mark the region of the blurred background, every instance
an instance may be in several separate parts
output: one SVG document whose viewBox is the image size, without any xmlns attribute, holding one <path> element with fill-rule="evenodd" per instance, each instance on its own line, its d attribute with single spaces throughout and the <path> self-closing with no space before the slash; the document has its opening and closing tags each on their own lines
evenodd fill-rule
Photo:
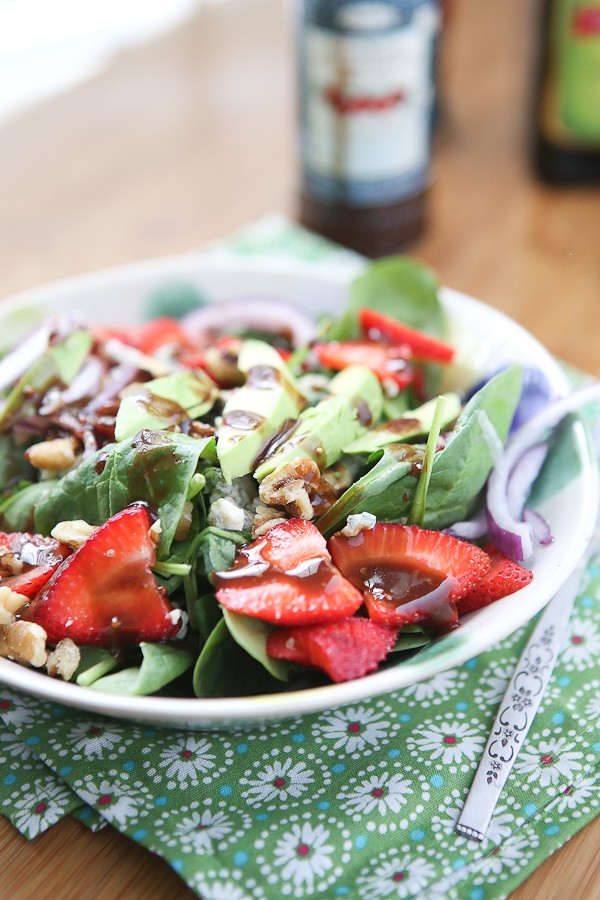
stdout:
<svg viewBox="0 0 600 900">
<path fill-rule="evenodd" d="M 271 211 L 298 216 L 300 185 L 296 34 L 298 3 L 286 0 L 111 0 L 83 4 L 70 0 L 0 0 L 0 295 L 4 296 L 49 280 L 123 262 L 186 251 L 220 237 Z M 506 0 L 494 6 L 475 0 L 452 0 L 444 6 L 437 76 L 439 107 L 425 229 L 408 249 L 437 269 L 444 282 L 482 298 L 519 319 L 561 356 L 600 374 L 597 336 L 600 323 L 600 195 L 594 186 L 556 187 L 542 183 L 532 168 L 532 138 L 535 131 L 535 92 L 543 27 L 543 3 Z M 582 311 L 574 314 L 573 290 Z M 545 327 L 552 307 L 552 326 Z"/>
</svg>

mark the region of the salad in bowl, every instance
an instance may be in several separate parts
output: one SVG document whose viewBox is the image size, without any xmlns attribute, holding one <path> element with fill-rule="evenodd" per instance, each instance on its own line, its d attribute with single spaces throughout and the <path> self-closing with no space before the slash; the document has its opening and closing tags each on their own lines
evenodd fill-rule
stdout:
<svg viewBox="0 0 600 900">
<path fill-rule="evenodd" d="M 413 260 L 398 258 L 372 263 L 350 284 L 347 308 L 315 317 L 296 305 L 263 295 L 204 305 L 191 287 L 176 318 L 172 296 L 165 313 L 136 326 L 98 325 L 74 314 L 54 316 L 32 331 L 0 360 L 0 531 L 0 657 L 49 677 L 108 695 L 206 699 L 285 694 L 375 677 L 460 628 L 465 616 L 506 598 L 516 605 L 536 581 L 531 560 L 554 542 L 553 528 L 538 507 L 547 496 L 564 417 L 599 395 L 596 384 L 562 397 L 541 369 L 505 358 L 484 371 L 467 365 L 463 337 L 452 334 L 433 273 Z"/>
</svg>

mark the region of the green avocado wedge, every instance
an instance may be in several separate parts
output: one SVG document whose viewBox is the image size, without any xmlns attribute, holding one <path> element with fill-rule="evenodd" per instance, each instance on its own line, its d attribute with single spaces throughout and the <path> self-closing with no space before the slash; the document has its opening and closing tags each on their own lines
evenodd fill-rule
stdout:
<svg viewBox="0 0 600 900">
<path fill-rule="evenodd" d="M 330 383 L 330 395 L 300 414 L 297 425 L 283 444 L 256 468 L 255 476 L 259 482 L 281 465 L 295 458 L 306 457 L 313 459 L 321 470 L 337 461 L 342 454 L 344 445 L 366 434 L 368 426 L 380 419 L 383 405 L 382 391 L 378 380 L 371 370 L 363 366 L 351 366 L 336 375 Z"/>
<path fill-rule="evenodd" d="M 432 426 L 438 398 L 434 398 L 416 409 L 408 410 L 402 417 L 387 422 L 374 429 L 367 432 L 344 447 L 344 453 L 372 453 L 390 444 L 410 441 L 418 437 L 425 437 L 429 432 Z M 450 425 L 458 416 L 461 410 L 461 401 L 459 395 L 453 392 L 449 392 L 443 395 L 446 401 L 441 426 L 442 430 Z"/>
<path fill-rule="evenodd" d="M 264 446 L 287 422 L 293 422 L 306 404 L 306 400 L 280 355 L 273 347 L 261 341 L 247 340 L 243 344 L 238 357 L 238 368 L 247 375 L 245 384 L 233 392 L 225 404 L 221 424 L 217 433 L 217 454 L 225 480 L 228 484 L 235 478 L 252 472 L 255 467 L 256 460 Z"/>
</svg>

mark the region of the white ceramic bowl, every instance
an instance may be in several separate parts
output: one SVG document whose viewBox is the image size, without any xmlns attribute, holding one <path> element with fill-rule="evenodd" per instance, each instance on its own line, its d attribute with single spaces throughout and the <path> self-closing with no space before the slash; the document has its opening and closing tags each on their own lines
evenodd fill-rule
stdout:
<svg viewBox="0 0 600 900">
<path fill-rule="evenodd" d="M 46 675 L 0 658 L 0 682 L 39 697 L 97 713 L 165 725 L 214 730 L 248 725 L 327 709 L 383 693 L 420 681 L 464 662 L 499 642 L 541 610 L 575 567 L 590 539 L 598 510 L 598 477 L 594 458 L 582 422 L 575 422 L 572 430 L 573 452 L 580 462 L 580 474 L 540 508 L 553 527 L 554 544 L 537 551 L 533 560 L 534 581 L 518 593 L 463 618 L 462 627 L 439 639 L 406 661 L 352 682 L 275 695 L 245 698 L 193 699 L 112 696 L 51 679 Z M 3 344 L 48 314 L 79 311 L 92 323 L 125 324 L 139 320 L 149 293 L 178 279 L 192 283 L 214 303 L 240 295 L 269 295 L 293 300 L 312 313 L 342 310 L 353 268 L 261 260 L 225 260 L 192 254 L 184 256 L 127 266 L 59 282 L 15 297 L 0 304 L 0 333 Z M 443 289 L 442 298 L 455 336 L 459 337 L 459 356 L 454 374 L 460 379 L 462 367 L 481 374 L 513 359 L 540 368 L 559 394 L 568 392 L 561 368 L 539 342 L 515 322 L 482 303 L 450 289 Z"/>
</svg>

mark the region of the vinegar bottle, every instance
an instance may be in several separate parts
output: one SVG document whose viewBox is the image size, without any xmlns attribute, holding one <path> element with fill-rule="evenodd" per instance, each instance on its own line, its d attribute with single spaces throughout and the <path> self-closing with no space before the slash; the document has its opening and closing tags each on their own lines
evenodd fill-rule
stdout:
<svg viewBox="0 0 600 900">
<path fill-rule="evenodd" d="M 434 107 L 434 71 L 435 49 L 440 17 L 437 0 L 303 0 L 300 28 L 301 220 L 304 225 L 341 244 L 373 257 L 394 253 L 421 234 L 425 221 L 430 168 L 432 114 Z"/>
<path fill-rule="evenodd" d="M 541 60 L 536 104 L 535 163 L 538 173 L 547 181 L 560 184 L 600 183 L 600 0 L 545 0 Z"/>
</svg>

